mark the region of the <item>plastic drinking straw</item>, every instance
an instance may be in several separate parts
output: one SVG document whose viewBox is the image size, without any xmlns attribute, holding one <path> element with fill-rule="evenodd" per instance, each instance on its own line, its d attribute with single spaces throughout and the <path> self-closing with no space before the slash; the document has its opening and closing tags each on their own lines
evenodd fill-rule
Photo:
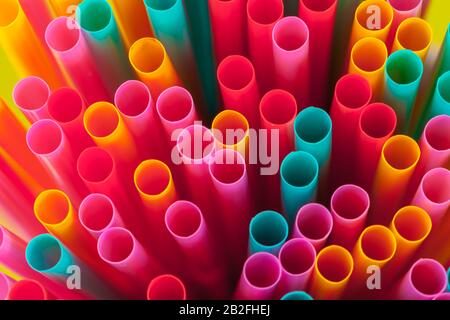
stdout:
<svg viewBox="0 0 450 320">
<path fill-rule="evenodd" d="M 245 35 L 246 33 L 246 1 L 242 0 L 209 0 L 209 7 L 211 23 L 212 28 L 215 54 L 217 64 L 221 63 L 223 59 L 231 55 L 243 55 L 247 52 Z"/>
<path fill-rule="evenodd" d="M 366 37 L 372 37 L 377 38 L 383 42 L 385 42 L 388 38 L 393 21 L 394 15 L 394 11 L 391 5 L 386 0 L 369 0 L 365 1 L 362 1 L 356 10 L 350 39 L 350 49 L 360 40 Z"/>
<path fill-rule="evenodd" d="M 307 25 L 310 35 L 310 57 L 311 69 L 314 70 L 311 74 L 311 101 L 313 105 L 324 106 L 328 104 L 328 97 L 326 93 L 328 88 L 331 57 L 331 52 L 333 40 L 333 33 L 335 22 L 338 1 L 334 0 L 319 1 L 311 0 L 303 0 L 299 2 L 299 16 Z"/>
<path fill-rule="evenodd" d="M 36 34 L 41 43 L 41 44 L 45 46 L 45 42 L 44 38 L 45 30 L 47 26 L 53 18 L 53 14 L 51 6 L 47 2 L 49 1 L 43 0 L 19 0 L 18 2 L 22 9 L 32 28 Z"/>
<path fill-rule="evenodd" d="M 174 86 L 163 91 L 156 102 L 156 110 L 160 121 L 168 139 L 173 143 L 176 143 L 178 136 L 182 130 L 193 124 L 198 118 L 198 114 L 192 97 L 189 91 L 182 87 Z"/>
<path fill-rule="evenodd" d="M 447 282 L 447 276 L 444 267 L 438 262 L 432 259 L 420 259 L 412 266 L 400 282 L 397 289 L 397 298 L 407 300 L 431 300 L 438 296 L 446 290 Z"/>
<path fill-rule="evenodd" d="M 371 37 L 367 37 L 356 42 L 351 51 L 350 61 L 348 70 L 350 74 L 358 74 L 366 78 L 372 87 L 373 96 L 379 96 L 382 94 L 382 90 L 385 66 L 388 56 L 388 52 L 385 44 L 379 39 Z"/>
<path fill-rule="evenodd" d="M 389 56 L 386 63 L 385 74 L 384 101 L 389 105 L 393 107 L 397 115 L 397 131 L 404 133 L 409 129 L 412 113 L 418 92 L 424 69 L 423 64 L 418 56 L 410 50 L 401 50 L 395 52 Z"/>
<path fill-rule="evenodd" d="M 71 14 L 75 14 L 76 9 L 78 4 L 82 2 L 84 0 L 49 0 L 49 1 L 55 12 L 57 16 L 66 16 Z"/>
<path fill-rule="evenodd" d="M 381 269 L 394 258 L 397 248 L 397 244 L 396 239 L 391 230 L 384 226 L 378 225 L 371 225 L 362 232 L 353 250 L 354 270 L 351 280 L 350 279 L 352 290 L 360 290 L 366 294 L 368 293 L 367 282 L 369 268 L 375 266 Z M 382 277 L 381 282 L 381 287 L 383 288 L 389 285 Z"/>
<path fill-rule="evenodd" d="M 351 169 L 354 164 L 350 160 L 355 158 L 356 138 L 358 131 L 358 125 L 362 110 L 368 105 L 372 98 L 372 90 L 368 81 L 360 75 L 344 75 L 337 83 L 335 89 L 334 96 L 330 111 L 333 127 L 333 131 L 331 168 L 332 186 L 336 187 L 351 181 Z"/>
<path fill-rule="evenodd" d="M 284 8 L 282 0 L 249 0 L 247 3 L 247 24 L 249 57 L 255 67 L 257 80 L 262 94 L 273 88 L 275 81 L 273 46 L 272 32 L 276 22 L 282 18 Z"/>
<path fill-rule="evenodd" d="M 6 53 L 10 62 L 18 73 L 23 76 L 27 76 L 32 75 L 40 77 L 49 83 L 50 87 L 55 88 L 64 83 L 63 80 L 58 73 L 45 51 L 24 12 L 18 0 L 5 0 L 3 3 L 3 9 L 0 18 L 0 42 L 3 49 Z"/>
<path fill-rule="evenodd" d="M 30 76 L 19 81 L 14 88 L 13 97 L 14 102 L 22 112 L 23 112 L 30 122 L 34 122 L 43 119 L 48 118 L 48 100 L 51 93 L 49 86 L 43 79 L 35 76 Z"/>
<path fill-rule="evenodd" d="M 134 78 L 129 64 L 123 42 L 120 36 L 116 21 L 110 4 L 104 0 L 83 0 L 76 11 L 76 17 L 89 48 L 94 57 L 95 63 L 100 71 L 102 81 L 106 87 L 111 97 L 122 82 Z"/>
<path fill-rule="evenodd" d="M 306 290 L 309 280 L 314 268 L 314 264 L 316 257 L 316 251 L 311 243 L 305 239 L 296 238 L 298 239 L 291 239 L 283 245 L 279 253 L 279 258 L 282 271 L 282 276 L 277 290 L 279 294 L 284 295 L 290 292 L 295 291 Z"/>
<path fill-rule="evenodd" d="M 432 42 L 433 31 L 430 26 L 425 20 L 418 18 L 409 18 L 402 22 L 399 27 L 397 31 L 392 50 L 394 52 L 403 49 L 407 49 L 412 51 L 418 55 L 423 62 L 425 62 L 428 52 L 431 46 Z"/>
<path fill-rule="evenodd" d="M 93 237 L 98 239 L 101 234 L 110 228 L 119 227 L 124 227 L 124 224 L 120 215 L 116 207 L 112 201 L 108 196 L 99 193 L 95 193 L 87 196 L 80 205 L 78 215 L 79 213 L 79 220 L 84 229 L 86 229 Z"/>
<path fill-rule="evenodd" d="M 173 275 L 165 274 L 167 275 L 161 275 L 153 279 L 148 286 L 147 291 L 147 300 L 186 300 L 187 296 L 186 289 L 184 283 L 177 277 Z"/>
<path fill-rule="evenodd" d="M 311 280 L 309 293 L 316 299 L 319 300 L 337 299 L 341 296 L 347 285 L 354 268 L 354 264 L 352 256 L 347 250 L 339 246 L 334 245 L 323 248 L 318 254 L 315 261 L 313 274 Z"/>
<path fill-rule="evenodd" d="M 276 288 L 280 281 L 282 272 L 279 260 L 272 254 L 265 252 L 259 252 L 249 257 L 243 267 L 242 274 L 235 293 L 235 298 L 238 300 L 268 300 L 273 298 Z"/>
<path fill-rule="evenodd" d="M 422 15 L 423 7 L 423 0 L 387 0 L 391 6 L 393 10 L 394 15 L 393 20 L 391 27 L 391 31 L 387 42 L 388 46 L 394 41 L 395 36 L 400 24 L 405 20 L 409 18 L 415 17 L 419 17 Z"/>
<path fill-rule="evenodd" d="M 75 203 L 79 203 L 81 199 L 87 192 L 86 188 L 76 173 L 74 155 L 65 135 L 59 125 L 52 120 L 41 120 L 33 124 L 28 131 L 26 137 L 27 144 L 32 153 L 41 161 L 44 166 L 60 187 L 64 189 Z"/>
<path fill-rule="evenodd" d="M 11 289 L 14 284 L 15 281 L 6 275 L 2 273 L 0 273 L 0 300 L 6 300 Z"/>
<path fill-rule="evenodd" d="M 157 38 L 142 38 L 134 43 L 130 49 L 129 54 L 130 62 L 138 76 L 148 87 L 153 96 L 156 100 L 163 91 L 171 86 L 180 85 L 181 83 L 169 57 L 162 43 Z"/>
<path fill-rule="evenodd" d="M 447 271 L 447 283 L 448 281 L 447 291 L 450 292 L 450 267 Z"/>
<path fill-rule="evenodd" d="M 277 22 L 273 28 L 272 37 L 273 48 L 275 77 L 277 86 L 280 88 L 288 91 L 295 96 L 301 110 L 310 103 L 311 94 L 310 89 L 314 87 L 310 82 L 312 79 L 310 75 L 309 63 L 310 59 L 310 42 L 309 44 L 310 35 L 308 27 L 304 21 L 297 17 L 285 17 Z"/>
<path fill-rule="evenodd" d="M 152 29 L 149 22 L 144 2 L 140 0 L 130 0 L 126 1 L 118 0 L 109 0 L 117 20 L 118 26 L 125 44 L 128 48 L 137 40 L 144 37 L 153 35 Z"/>
<path fill-rule="evenodd" d="M 232 110 L 225 110 L 216 115 L 212 123 L 211 130 L 215 139 L 215 147 L 216 151 L 223 149 L 231 149 L 238 152 L 246 159 L 250 156 L 248 155 L 249 143 L 249 124 L 246 118 L 239 112 Z"/>
<path fill-rule="evenodd" d="M 314 300 L 308 293 L 301 291 L 295 291 L 286 294 L 280 299 L 283 300 L 300 300 L 298 301 L 306 300 L 311 301 L 309 300 Z"/>
<path fill-rule="evenodd" d="M 450 71 L 447 71 L 438 78 L 437 85 L 432 99 L 430 104 L 425 112 L 425 115 L 423 121 L 425 123 L 434 117 L 443 114 L 450 115 Z"/>
<path fill-rule="evenodd" d="M 64 70 L 69 78 L 88 104 L 103 100 L 110 101 L 112 96 L 105 86 L 103 80 L 101 72 L 97 66 L 94 57 L 87 44 L 87 41 L 79 26 L 77 21 L 69 17 L 59 17 L 52 21 L 48 26 L 46 30 L 45 37 L 46 43 L 62 69 Z"/>
<path fill-rule="evenodd" d="M 383 103 L 372 103 L 363 110 L 360 117 L 359 128 L 356 138 L 356 156 L 357 158 L 355 179 L 358 185 L 369 192 L 371 191 L 373 185 L 373 181 L 380 157 L 381 157 L 382 148 L 386 141 L 393 135 L 397 125 L 397 119 L 395 111 L 389 106 Z"/>
<path fill-rule="evenodd" d="M 450 126 L 450 115 L 441 115 L 430 120 L 427 125 L 426 125 L 419 143 L 421 151 L 420 167 L 426 171 L 430 169 L 442 166 L 443 168 L 450 160 L 450 138 L 446 131 Z"/>
<path fill-rule="evenodd" d="M 84 114 L 84 127 L 96 144 L 109 152 L 118 163 L 127 163 L 134 162 L 138 156 L 135 142 L 131 134 L 118 110 L 113 104 L 106 102 L 97 102 L 90 106 Z"/>
<path fill-rule="evenodd" d="M 249 249 L 250 255 L 259 252 L 268 252 L 277 255 L 281 248 L 288 238 L 289 228 L 286 220 L 280 213 L 273 211 L 263 211 L 252 218 L 249 228 Z"/>
<path fill-rule="evenodd" d="M 402 135 L 396 135 L 387 140 L 383 147 L 379 163 L 376 172 L 372 194 L 371 222 L 388 225 L 396 211 L 397 211 L 404 195 L 411 177 L 420 157 L 420 149 L 416 142 L 410 137 Z"/>
<path fill-rule="evenodd" d="M 310 242 L 318 253 L 324 246 L 333 229 L 333 218 L 328 209 L 322 205 L 317 203 L 310 203 L 301 207 L 297 214 L 293 228 L 292 235 L 295 238 L 303 238 Z"/>
<path fill-rule="evenodd" d="M 308 107 L 299 113 L 295 121 L 295 131 L 296 149 L 299 151 L 306 151 L 315 157 L 321 170 L 326 169 L 327 166 L 330 159 L 332 138 L 332 122 L 330 116 L 322 109 L 314 107 Z"/>
<path fill-rule="evenodd" d="M 433 298 L 433 300 L 450 300 L 450 293 L 446 292 L 444 293 L 442 293 L 437 296 L 438 297 Z"/>
<path fill-rule="evenodd" d="M 316 159 L 308 153 L 301 151 L 293 152 L 286 156 L 281 165 L 280 173 L 281 179 L 281 193 L 283 206 L 284 210 L 288 217 L 288 221 L 292 224 L 300 207 L 309 202 L 313 201 L 316 195 L 317 185 L 318 181 L 319 167 Z"/>
<path fill-rule="evenodd" d="M 75 156 L 78 156 L 83 149 L 95 145 L 85 130 L 83 124 L 83 114 L 86 107 L 82 98 L 77 90 L 68 87 L 64 87 L 55 91 L 49 96 L 47 109 L 48 109 L 49 118 L 57 122 L 61 126 L 74 152 Z"/>
<path fill-rule="evenodd" d="M 448 212 L 450 205 L 450 170 L 443 168 L 436 168 L 430 170 L 424 175 L 415 195 L 411 203 L 424 209 L 430 216 L 435 228 L 439 227 L 440 224 Z"/>
<path fill-rule="evenodd" d="M 243 114 L 248 120 L 252 128 L 259 128 L 259 118 L 256 111 L 260 101 L 260 95 L 258 85 L 256 81 L 255 70 L 251 61 L 246 58 L 246 57 L 238 55 L 233 55 L 227 57 L 220 62 L 217 71 L 217 77 L 225 108 L 237 111 Z"/>
<path fill-rule="evenodd" d="M 362 188 L 356 185 L 343 185 L 336 190 L 331 197 L 330 206 L 331 212 L 333 219 L 333 228 L 330 237 L 330 242 L 344 247 L 349 250 L 351 250 L 355 244 L 365 225 L 370 205 L 370 199 L 368 193 Z"/>
<path fill-rule="evenodd" d="M 25 279 L 15 282 L 11 287 L 8 295 L 7 300 L 24 300 L 28 301 L 35 300 L 51 300 L 53 297 L 49 294 L 44 286 L 40 283 L 34 280 Z"/>
</svg>

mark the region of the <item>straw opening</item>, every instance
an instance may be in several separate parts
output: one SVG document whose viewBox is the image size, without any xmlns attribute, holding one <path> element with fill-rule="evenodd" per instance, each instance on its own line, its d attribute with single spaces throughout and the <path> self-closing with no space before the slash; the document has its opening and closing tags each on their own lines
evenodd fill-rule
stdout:
<svg viewBox="0 0 450 320">
<path fill-rule="evenodd" d="M 56 121 L 63 123 L 68 123 L 73 121 L 79 117 L 82 113 L 83 109 L 83 101 L 81 97 L 78 92 L 70 88 L 62 88 L 57 90 L 51 94 L 48 103 L 48 111 L 51 117 Z"/>
<path fill-rule="evenodd" d="M 416 54 L 411 51 L 403 50 L 398 51 L 391 55 L 387 62 L 386 69 L 387 75 L 396 83 L 404 85 L 413 83 L 419 80 L 422 75 L 423 71 L 423 65 L 420 59 Z"/>
<path fill-rule="evenodd" d="M 130 61 L 136 70 L 143 73 L 152 73 L 156 71 L 163 65 L 165 58 L 165 50 L 163 46 L 157 39 L 153 38 L 142 38 L 134 43 L 130 49 L 129 56 L 130 54 Z"/>
<path fill-rule="evenodd" d="M 397 32 L 397 39 L 402 47 L 414 51 L 420 51 L 425 49 L 429 47 L 431 43 L 432 39 L 432 30 L 426 21 L 419 18 L 410 18 L 403 21 L 400 25 Z"/>
<path fill-rule="evenodd" d="M 136 117 L 142 114 L 149 107 L 152 98 L 148 89 L 143 83 L 138 81 L 130 80 L 121 85 L 117 91 L 115 95 L 115 104 L 118 109 L 125 115 L 131 117 Z"/>
<path fill-rule="evenodd" d="M 450 201 L 450 171 L 444 168 L 437 168 L 428 172 L 424 177 L 422 183 L 422 188 L 425 195 L 428 199 L 434 203 L 439 204 L 443 204 Z"/>
<path fill-rule="evenodd" d="M 247 4 L 247 8 L 248 16 L 258 24 L 268 25 L 274 23 L 283 16 L 283 2 L 280 0 L 249 0 Z"/>
<path fill-rule="evenodd" d="M 81 153 L 79 157 L 77 162 L 77 166 L 78 172 L 81 178 L 88 182 L 95 183 L 99 183 L 104 181 L 108 179 L 112 174 L 114 170 L 114 161 L 110 154 L 106 151 L 102 149 L 96 147 L 92 147 L 85 150 Z"/>
<path fill-rule="evenodd" d="M 59 263 L 62 257 L 62 248 L 60 242 L 53 237 L 49 235 L 41 235 L 31 240 L 28 245 L 26 250 L 27 252 L 27 260 L 30 266 L 34 269 L 40 272 L 45 272 L 52 269 L 54 267 Z"/>
<path fill-rule="evenodd" d="M 331 133 L 331 129 L 332 123 L 330 118 L 326 112 L 321 109 L 313 107 L 311 107 L 302 111 L 297 118 L 295 125 L 295 131 L 298 137 L 302 140 L 309 143 L 317 143 L 322 141 Z"/>
<path fill-rule="evenodd" d="M 77 26 L 77 22 L 69 17 L 61 17 L 52 21 L 48 26 L 45 33 L 45 38 L 47 43 L 50 48 L 58 52 L 63 52 L 68 51 L 76 46 L 80 39 L 81 35 L 80 30 Z M 75 26 L 72 28 L 68 28 L 69 25 Z"/>
<path fill-rule="evenodd" d="M 250 224 L 250 234 L 256 242 L 264 246 L 269 247 L 274 247 L 283 243 L 287 239 L 289 230 L 286 220 L 278 213 L 270 211 L 266 211 L 259 214 L 253 218 Z"/>
<path fill-rule="evenodd" d="M 98 244 L 99 254 L 102 259 L 110 263 L 120 263 L 129 258 L 133 251 L 135 246 L 135 241 L 133 236 L 128 230 L 121 228 L 112 228 L 106 231 L 99 237 Z"/>
<path fill-rule="evenodd" d="M 17 18 L 19 14 L 20 10 L 20 6 L 18 1 L 16 0 L 3 0 L 2 3 L 2 10 L 0 10 L 0 27 L 6 27 L 12 24 Z"/>
<path fill-rule="evenodd" d="M 272 90 L 267 93 L 262 99 L 260 105 L 260 110 L 262 118 L 268 122 L 277 125 L 282 125 L 287 123 L 293 120 L 297 114 L 297 104 L 295 99 L 293 95 L 286 91 L 280 90 Z"/>
<path fill-rule="evenodd" d="M 14 101 L 18 107 L 24 110 L 29 111 L 34 111 L 43 108 L 47 104 L 50 94 L 50 89 L 48 85 L 45 81 L 40 78 L 34 76 L 30 76 L 18 82 L 14 89 L 13 94 Z"/>
<path fill-rule="evenodd" d="M 414 287 L 421 293 L 427 295 L 435 295 L 440 293 L 445 290 L 446 284 L 447 279 L 446 278 L 445 271 L 441 265 L 436 261 L 427 259 L 423 259 L 414 265 L 411 272 L 411 281 Z"/>
<path fill-rule="evenodd" d="M 114 207 L 110 199 L 103 195 L 99 194 L 93 194 L 84 199 L 80 206 L 79 213 L 80 220 L 84 227 L 85 227 L 89 230 L 97 232 L 104 230 L 109 226 L 110 226 L 114 216 Z"/>
<path fill-rule="evenodd" d="M 287 17 L 280 20 L 275 26 L 273 32 L 273 38 L 277 46 L 282 49 L 286 51 L 294 51 L 300 49 L 308 43 L 309 35 L 308 27 L 300 18 L 294 17 Z"/>
<path fill-rule="evenodd" d="M 268 288 L 276 284 L 279 280 L 281 276 L 281 269 L 279 263 L 277 259 L 274 255 L 267 253 L 256 253 L 248 259 L 244 266 L 244 274 L 251 285 L 258 288 Z"/>
<path fill-rule="evenodd" d="M 178 237 L 185 238 L 191 237 L 200 229 L 202 221 L 202 215 L 200 209 L 195 205 L 186 201 L 180 201 L 175 203 L 167 210 L 166 215 L 166 223 L 167 227 L 170 232 Z"/>
<path fill-rule="evenodd" d="M 172 177 L 170 170 L 165 164 L 159 161 L 155 160 L 150 160 L 144 162 L 140 164 L 135 173 L 135 177 L 136 185 L 139 191 L 146 195 L 154 196 L 162 194 L 166 190 L 170 187 Z"/>
<path fill-rule="evenodd" d="M 71 205 L 70 201 L 67 196 L 63 192 L 56 190 L 48 190 L 41 193 L 36 199 L 34 208 L 37 218 L 45 225 L 56 225 L 62 223 L 69 215 L 71 211 Z"/>
<path fill-rule="evenodd" d="M 434 149 L 440 151 L 445 151 L 450 150 L 450 136 L 448 133 L 448 128 L 450 128 L 450 116 L 443 115 L 435 118 L 431 120 L 428 124 L 425 129 L 425 138 L 429 145 Z"/>
<path fill-rule="evenodd" d="M 284 245 L 280 251 L 279 256 L 280 263 L 284 270 L 290 274 L 295 275 L 299 275 L 305 273 L 313 267 L 316 256 L 314 248 L 310 243 L 305 240 L 299 239 L 293 239 L 288 242 Z"/>
<path fill-rule="evenodd" d="M 297 187 L 305 187 L 311 184 L 317 178 L 318 170 L 318 164 L 314 157 L 304 152 L 295 152 L 287 156 L 284 160 L 281 167 L 281 175 L 286 182 L 291 185 Z M 299 170 L 300 167 L 303 170 Z"/>
<path fill-rule="evenodd" d="M 322 250 L 318 255 L 316 259 L 316 264 L 318 272 L 326 279 L 331 282 L 338 283 L 342 282 L 349 278 L 353 270 L 353 261 L 352 257 L 348 251 L 341 247 L 337 246 L 329 246 Z"/>
<path fill-rule="evenodd" d="M 356 219 L 362 216 L 369 208 L 370 204 L 370 200 L 368 194 L 362 189 L 356 186 L 346 185 L 348 186 L 343 186 L 336 190 L 331 199 L 331 206 L 335 213 L 339 216 L 345 219 L 351 220 Z"/>
<path fill-rule="evenodd" d="M 354 63 L 356 67 L 363 71 L 368 72 L 374 72 L 381 69 L 385 64 L 388 56 L 388 52 L 386 46 L 382 41 L 375 38 L 369 38 L 364 38 L 356 43 L 352 50 L 351 56 Z"/>
<path fill-rule="evenodd" d="M 390 259 L 394 256 L 396 249 L 396 241 L 391 231 L 385 227 L 379 226 L 373 226 L 366 229 L 361 236 L 361 244 L 360 242 L 361 249 L 365 256 L 372 260 L 377 261 L 386 261 Z"/>
<path fill-rule="evenodd" d="M 218 79 L 224 87 L 237 91 L 245 88 L 254 80 L 255 76 L 255 72 L 252 64 L 246 57 L 240 56 L 230 56 L 224 59 L 220 64 L 218 68 Z M 237 69 L 240 72 L 236 72 Z"/>
<path fill-rule="evenodd" d="M 117 129 L 119 125 L 120 120 L 118 112 L 114 105 L 104 102 L 99 102 L 90 106 L 86 111 L 84 117 L 85 127 L 89 134 L 95 137 L 100 138 L 104 138 L 109 136 L 114 133 Z"/>
<path fill-rule="evenodd" d="M 393 225 L 395 229 L 401 237 L 410 242 L 417 242 L 425 239 L 431 230 L 431 220 L 428 214 L 423 210 L 417 207 L 405 207 L 398 212 L 395 216 L 393 220 Z"/>
<path fill-rule="evenodd" d="M 420 157 L 420 150 L 416 142 L 412 138 L 405 136 L 394 136 L 386 142 L 383 148 L 382 154 L 388 164 L 395 169 L 400 170 L 405 170 L 414 167 L 417 163 Z"/>
<path fill-rule="evenodd" d="M 81 27 L 87 31 L 92 32 L 97 32 L 102 30 L 106 28 L 110 23 L 113 18 L 113 13 L 111 8 L 109 4 L 105 1 L 99 1 L 95 0 L 82 3 L 79 7 L 79 9 L 77 12 L 78 16 L 78 20 Z"/>
<path fill-rule="evenodd" d="M 181 280 L 174 276 L 170 275 L 163 275 L 157 277 L 151 281 L 148 287 L 147 294 L 147 300 L 186 300 L 186 290 L 184 285 Z"/>
<path fill-rule="evenodd" d="M 331 233 L 332 227 L 332 218 L 328 210 L 324 207 L 320 205 L 307 205 L 301 208 L 297 215 L 296 221 L 296 225 L 300 233 L 306 238 L 312 240 L 320 240 L 324 239 Z"/>
<path fill-rule="evenodd" d="M 167 121 L 172 123 L 180 121 L 187 118 L 194 108 L 193 104 L 194 104 L 191 94 L 186 89 L 179 87 L 171 87 L 173 88 L 166 89 L 159 97 L 157 101 L 157 110 L 161 118 Z"/>
<path fill-rule="evenodd" d="M 367 80 L 361 76 L 357 75 L 347 75 L 339 80 L 336 86 L 335 92 L 337 100 L 344 106 L 348 108 L 357 109 L 361 108 L 369 103 L 372 97 L 371 87 Z"/>
<path fill-rule="evenodd" d="M 44 288 L 41 284 L 35 281 L 31 280 L 20 280 L 12 286 L 8 296 L 9 300 L 47 300 L 47 293 Z"/>
<path fill-rule="evenodd" d="M 62 130 L 59 125 L 51 120 L 41 120 L 34 123 L 30 128 L 27 134 L 27 142 L 29 147 L 32 152 L 38 155 L 49 155 L 56 151 L 62 144 L 63 140 L 63 135 Z"/>
<path fill-rule="evenodd" d="M 370 105 L 362 112 L 360 120 L 361 130 L 368 136 L 373 138 L 378 139 L 390 136 L 394 131 L 396 127 L 396 115 L 394 110 L 385 104 L 378 103 L 376 104 Z"/>
<path fill-rule="evenodd" d="M 336 0 L 325 0 L 321 1 L 313 0 L 302 0 L 303 4 L 309 9 L 313 11 L 320 12 L 326 11 L 332 7 L 336 2 Z"/>
<path fill-rule="evenodd" d="M 176 4 L 178 0 L 145 0 L 145 5 L 155 10 L 161 10 L 161 11 L 170 9 L 171 8 Z"/>
</svg>

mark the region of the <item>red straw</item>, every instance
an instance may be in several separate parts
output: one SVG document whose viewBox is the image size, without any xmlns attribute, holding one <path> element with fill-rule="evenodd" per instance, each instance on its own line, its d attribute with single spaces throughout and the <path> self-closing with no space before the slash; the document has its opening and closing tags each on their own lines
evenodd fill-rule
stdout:
<svg viewBox="0 0 450 320">
<path fill-rule="evenodd" d="M 175 276 L 171 275 L 162 275 L 153 279 L 148 286 L 147 293 L 147 300 L 186 300 L 187 296 L 185 287 L 183 283 L 180 279 Z"/>
</svg>

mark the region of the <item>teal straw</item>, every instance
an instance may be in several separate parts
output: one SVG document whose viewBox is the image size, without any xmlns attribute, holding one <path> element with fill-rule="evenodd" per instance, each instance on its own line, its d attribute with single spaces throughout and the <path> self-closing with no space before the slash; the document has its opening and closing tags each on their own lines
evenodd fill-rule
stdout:
<svg viewBox="0 0 450 320">
<path fill-rule="evenodd" d="M 283 0 L 284 4 L 284 15 L 287 16 L 298 16 L 299 8 L 299 0 Z"/>
<path fill-rule="evenodd" d="M 439 76 L 448 71 L 450 71 L 450 24 L 449 24 L 445 39 L 444 40 L 441 51 L 440 64 L 438 75 Z"/>
<path fill-rule="evenodd" d="M 397 132 L 405 134 L 409 128 L 412 113 L 418 93 L 424 70 L 423 64 L 419 56 L 410 50 L 400 50 L 390 55 L 386 63 L 385 74 L 384 97 L 386 103 L 391 106 L 396 112 L 398 121 Z"/>
<path fill-rule="evenodd" d="M 447 291 L 450 292 L 450 268 L 448 268 L 447 273 L 447 283 L 448 283 L 447 287 Z"/>
<path fill-rule="evenodd" d="M 281 181 L 281 190 L 283 206 L 291 226 L 294 221 L 299 209 L 304 205 L 315 200 L 317 191 L 319 168 L 317 160 L 309 153 L 302 151 L 297 151 L 289 154 L 282 162 L 280 171 Z"/>
<path fill-rule="evenodd" d="M 289 233 L 289 229 L 287 221 L 280 213 L 273 211 L 263 211 L 255 216 L 250 222 L 249 231 L 249 243 L 250 255 L 259 252 L 268 252 L 277 255 L 282 246 L 286 242 Z"/>
<path fill-rule="evenodd" d="M 439 115 L 450 115 L 450 71 L 448 71 L 441 75 L 438 79 L 436 87 L 430 104 L 426 115 L 424 123 L 426 123 L 431 119 Z"/>
<path fill-rule="evenodd" d="M 294 300 L 301 301 L 305 300 L 306 301 L 310 301 L 314 299 L 310 296 L 310 295 L 305 292 L 301 291 L 295 291 L 286 294 L 280 299 L 283 300 Z"/>
<path fill-rule="evenodd" d="M 126 81 L 135 78 L 129 62 L 127 53 L 120 35 L 113 11 L 109 3 L 104 0 L 84 0 L 78 7 L 76 14 L 78 22 L 83 32 L 89 47 L 100 70 L 102 78 L 112 97 L 119 86 Z"/>
<path fill-rule="evenodd" d="M 308 107 L 300 112 L 295 120 L 294 124 L 296 147 L 296 151 L 306 151 L 315 157 L 321 170 L 326 167 L 329 161 L 331 152 L 332 132 L 332 122 L 329 114 L 322 109 L 314 107 Z"/>
</svg>

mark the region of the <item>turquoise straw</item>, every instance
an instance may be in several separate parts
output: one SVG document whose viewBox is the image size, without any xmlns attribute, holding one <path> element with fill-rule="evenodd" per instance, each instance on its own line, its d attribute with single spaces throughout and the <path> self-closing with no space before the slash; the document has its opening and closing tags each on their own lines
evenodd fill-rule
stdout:
<svg viewBox="0 0 450 320">
<path fill-rule="evenodd" d="M 450 71 L 443 74 L 438 78 L 437 85 L 434 92 L 433 97 L 429 106 L 424 123 L 426 123 L 431 119 L 439 115 L 450 115 Z"/>
<path fill-rule="evenodd" d="M 286 219 L 279 213 L 274 211 L 263 211 L 255 216 L 250 222 L 249 231 L 249 247 L 251 255 L 258 252 L 268 252 L 277 255 L 282 246 L 286 241 L 288 237 L 289 229 Z"/>
<path fill-rule="evenodd" d="M 283 0 L 284 4 L 284 15 L 287 16 L 298 16 L 299 8 L 299 0 Z"/>
<path fill-rule="evenodd" d="M 314 107 L 308 107 L 299 113 L 295 120 L 294 124 L 296 147 L 296 151 L 304 151 L 309 153 L 315 157 L 321 170 L 326 167 L 330 159 L 332 138 L 332 122 L 329 114 L 322 109 Z"/>
<path fill-rule="evenodd" d="M 447 291 L 450 292 L 450 267 L 447 271 L 447 280 L 448 284 L 447 287 Z"/>
<path fill-rule="evenodd" d="M 300 301 L 305 300 L 309 301 L 314 299 L 311 296 L 305 292 L 301 291 L 294 291 L 284 295 L 281 299 L 282 300 L 296 300 Z"/>
<path fill-rule="evenodd" d="M 439 76 L 448 71 L 450 71 L 450 24 L 449 24 L 445 39 L 444 40 L 441 51 L 440 65 L 439 70 L 438 76 Z"/>
<path fill-rule="evenodd" d="M 78 22 L 82 30 L 90 49 L 101 72 L 102 79 L 109 91 L 112 98 L 115 92 L 120 85 L 127 80 L 135 78 L 128 59 L 128 55 L 126 51 L 117 26 L 112 9 L 109 3 L 104 0 L 84 0 L 78 7 L 76 14 Z"/>
<path fill-rule="evenodd" d="M 44 274 L 56 276 L 67 276 L 67 268 L 75 263 L 71 254 L 62 244 L 58 239 L 49 234 L 42 234 L 32 239 L 28 244 L 26 248 L 26 259 L 30 267 L 36 271 Z"/>
<path fill-rule="evenodd" d="M 398 121 L 397 129 L 399 133 L 406 133 L 409 128 L 412 113 L 422 78 L 424 69 L 423 64 L 419 56 L 410 50 L 400 50 L 390 55 L 387 61 L 385 71 L 385 84 L 384 97 L 387 104 L 393 107 L 396 112 Z"/>
<path fill-rule="evenodd" d="M 282 162 L 280 171 L 281 181 L 281 190 L 283 206 L 291 226 L 294 221 L 298 211 L 302 206 L 310 202 L 314 201 L 317 191 L 319 167 L 316 159 L 309 153 L 302 151 L 297 151 L 289 154 Z"/>
</svg>

